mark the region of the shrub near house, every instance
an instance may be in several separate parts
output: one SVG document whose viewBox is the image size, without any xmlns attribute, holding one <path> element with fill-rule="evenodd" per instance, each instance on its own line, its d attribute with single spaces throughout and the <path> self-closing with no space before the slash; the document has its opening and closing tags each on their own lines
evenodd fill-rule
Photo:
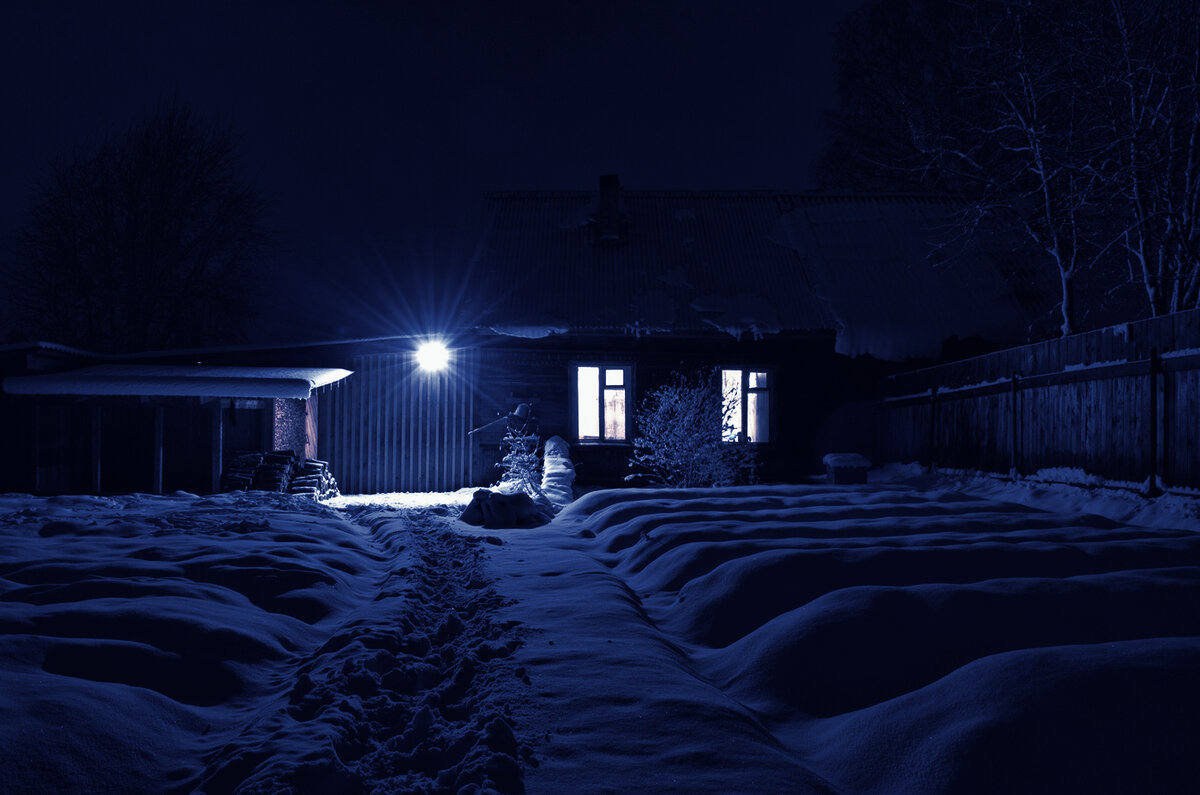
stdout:
<svg viewBox="0 0 1200 795">
<path fill-rule="evenodd" d="M 649 393 L 638 410 L 637 423 L 642 434 L 635 439 L 630 467 L 638 471 L 625 478 L 630 481 L 684 488 L 734 485 L 753 481 L 757 456 L 755 448 L 738 435 L 733 414 L 737 405 L 724 394 L 723 383 L 718 374 L 701 372 L 690 376 L 674 373 L 671 382 Z"/>
</svg>

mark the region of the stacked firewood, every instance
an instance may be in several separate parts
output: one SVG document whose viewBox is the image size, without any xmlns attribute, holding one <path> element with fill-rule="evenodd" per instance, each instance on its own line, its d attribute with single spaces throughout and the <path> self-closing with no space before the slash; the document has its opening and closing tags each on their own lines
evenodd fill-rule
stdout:
<svg viewBox="0 0 1200 795">
<path fill-rule="evenodd" d="M 263 456 L 262 452 L 244 452 L 235 454 L 225 459 L 221 481 L 221 491 L 251 490 L 256 470 L 262 464 Z"/>
<path fill-rule="evenodd" d="M 255 472 L 251 488 L 254 490 L 287 492 L 297 465 L 296 455 L 291 449 L 264 454 L 261 463 Z"/>
<path fill-rule="evenodd" d="M 299 470 L 291 482 L 288 491 L 294 494 L 305 494 L 319 498 L 335 496 L 339 494 L 337 484 L 329 469 L 328 462 L 315 459 L 306 459 L 299 466 Z"/>
<path fill-rule="evenodd" d="M 254 452 L 237 453 L 226 460 L 221 485 L 223 491 L 246 490 L 258 490 L 308 495 L 318 498 L 337 496 L 339 492 L 327 462 L 314 459 L 303 459 L 292 450 L 281 450 L 268 453 Z"/>
</svg>

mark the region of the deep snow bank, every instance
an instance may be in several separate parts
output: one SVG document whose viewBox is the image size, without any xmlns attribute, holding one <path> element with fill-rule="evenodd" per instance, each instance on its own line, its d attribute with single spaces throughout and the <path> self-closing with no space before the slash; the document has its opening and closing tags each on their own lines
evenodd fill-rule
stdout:
<svg viewBox="0 0 1200 795">
<path fill-rule="evenodd" d="M 746 781 L 739 791 L 804 792 L 828 787 L 846 792 L 1182 792 L 1199 780 L 1200 713 L 1200 536 L 1195 527 L 1132 527 L 1076 509 L 1058 514 L 954 491 L 893 484 L 861 487 L 807 486 L 685 491 L 632 490 L 591 493 L 570 505 L 551 527 L 563 555 L 575 555 L 575 572 L 559 561 L 552 571 L 580 578 L 591 560 L 593 586 L 576 607 L 590 617 L 608 603 L 599 632 L 638 647 L 621 658 L 626 667 L 641 657 L 673 673 L 652 692 L 630 682 L 625 689 L 639 722 L 625 731 L 650 743 L 670 741 L 644 725 L 669 724 L 706 704 L 725 717 L 709 726 L 688 722 L 686 740 L 696 753 L 775 776 Z M 657 790 L 717 792 L 736 784 L 704 767 L 676 767 L 664 779 L 650 766 L 639 770 Z M 553 772 L 573 759 L 565 743 L 552 742 L 542 750 L 549 761 L 529 779 L 531 790 L 553 791 L 568 775 Z M 535 684 L 562 678 L 564 652 L 543 648 L 530 673 Z M 572 659 L 583 681 L 587 654 L 605 655 L 604 644 L 581 626 L 569 642 L 586 651 Z M 599 731 L 600 718 L 587 722 L 559 715 L 574 732 Z M 749 749 L 744 731 L 729 726 L 757 725 L 760 748 Z M 546 632 L 563 632 L 567 623 L 547 616 Z M 595 682 L 596 697 L 611 697 L 612 686 Z M 533 602 L 544 597 L 501 580 Z M 793 762 L 763 760 L 775 748 Z M 607 773 L 622 782 L 631 778 L 614 765 Z"/>
</svg>

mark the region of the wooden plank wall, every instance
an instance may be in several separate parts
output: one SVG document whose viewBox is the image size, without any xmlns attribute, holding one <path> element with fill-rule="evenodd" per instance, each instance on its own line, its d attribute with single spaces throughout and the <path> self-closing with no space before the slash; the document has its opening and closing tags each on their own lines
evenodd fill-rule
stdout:
<svg viewBox="0 0 1200 795">
<path fill-rule="evenodd" d="M 451 491 L 470 484 L 474 455 L 468 433 L 474 409 L 477 362 L 472 350 L 457 350 L 450 368 L 437 374 L 419 371 L 410 352 L 357 356 L 352 363 L 353 376 L 319 395 L 318 457 L 328 461 L 343 493 Z"/>
<path fill-rule="evenodd" d="M 1054 467 L 1072 467 L 1111 480 L 1149 484 L 1153 476 L 1168 486 L 1200 487 L 1200 309 L 1010 349 L 942 366 L 891 376 L 884 400 L 882 442 L 885 459 L 1026 475 Z"/>
</svg>

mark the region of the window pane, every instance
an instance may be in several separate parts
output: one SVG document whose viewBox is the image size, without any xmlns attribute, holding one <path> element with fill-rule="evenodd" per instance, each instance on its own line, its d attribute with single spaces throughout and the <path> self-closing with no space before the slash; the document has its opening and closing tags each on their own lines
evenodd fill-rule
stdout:
<svg viewBox="0 0 1200 795">
<path fill-rule="evenodd" d="M 606 439 L 621 440 L 626 439 L 625 416 L 625 388 L 604 389 L 604 410 L 605 426 L 604 435 Z"/>
<path fill-rule="evenodd" d="M 768 386 L 767 373 L 760 371 L 752 371 L 749 375 L 749 388 L 764 388 Z"/>
<path fill-rule="evenodd" d="M 620 386 L 624 384 L 624 368 L 608 368 L 605 373 L 605 382 L 606 386 Z"/>
<path fill-rule="evenodd" d="M 752 391 L 747 394 L 747 431 L 748 441 L 762 443 L 769 441 L 769 391 Z"/>
<path fill-rule="evenodd" d="M 738 441 L 741 437 L 742 429 L 742 395 L 741 386 L 742 370 L 722 370 L 722 391 L 723 423 L 722 438 L 726 441 Z"/>
<path fill-rule="evenodd" d="M 579 367 L 577 373 L 578 409 L 578 438 L 599 438 L 600 434 L 599 375 L 599 367 Z"/>
</svg>

